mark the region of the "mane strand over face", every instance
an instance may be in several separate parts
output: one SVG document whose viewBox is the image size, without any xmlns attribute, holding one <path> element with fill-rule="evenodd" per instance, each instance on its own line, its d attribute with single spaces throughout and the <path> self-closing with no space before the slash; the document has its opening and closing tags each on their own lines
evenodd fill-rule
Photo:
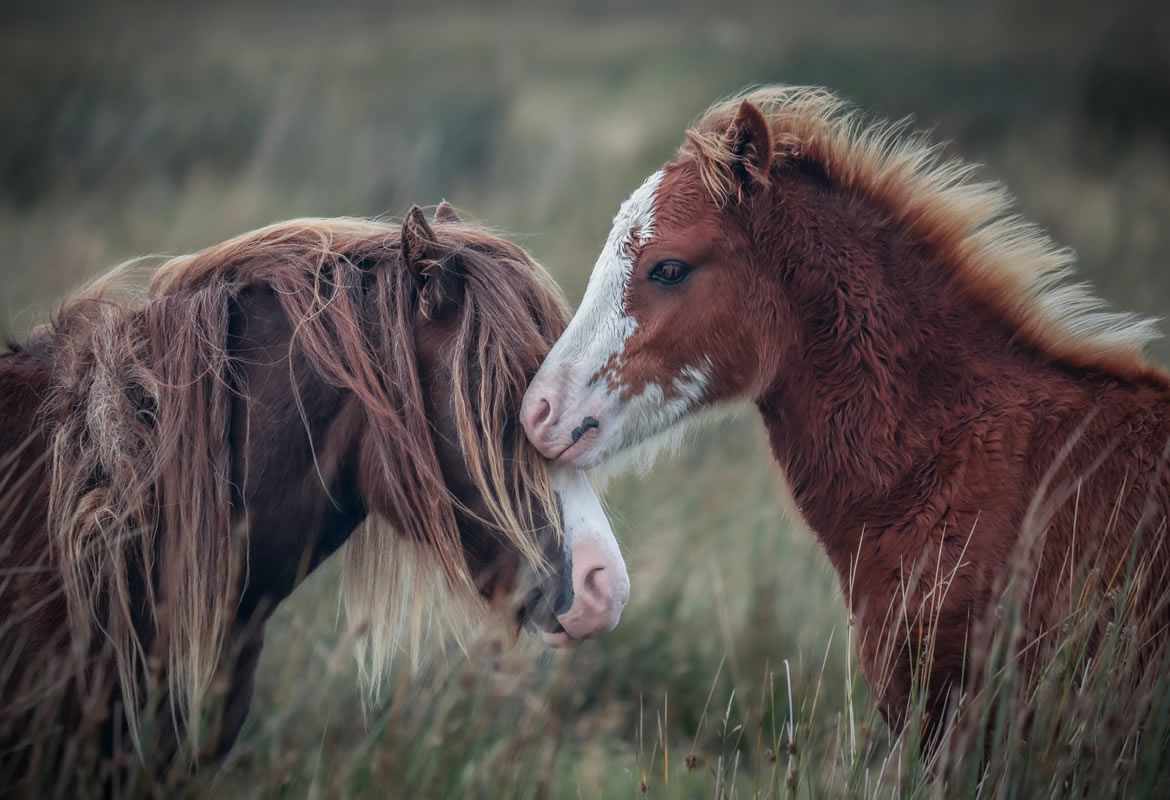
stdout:
<svg viewBox="0 0 1170 800">
<path fill-rule="evenodd" d="M 774 166 L 800 160 L 818 166 L 832 185 L 870 198 L 907 227 L 911 234 L 935 249 L 979 301 L 987 304 L 1018 329 L 1020 336 L 1056 360 L 1080 366 L 1102 367 L 1134 377 L 1156 372 L 1143 355 L 1144 347 L 1158 336 L 1155 320 L 1128 313 L 1109 311 L 1086 285 L 1072 282 L 1074 253 L 1056 246 L 1042 230 L 1015 214 L 1012 197 L 998 184 L 974 180 L 977 166 L 946 156 L 922 134 L 909 133 L 907 123 L 870 122 L 828 91 L 811 87 L 771 86 L 750 90 L 711 106 L 688 131 L 679 153 L 679 163 L 695 162 L 705 186 L 720 207 L 735 199 L 742 184 L 733 177 L 742 156 L 729 150 L 726 134 L 744 100 L 761 110 L 770 130 Z"/>
<path fill-rule="evenodd" d="M 364 415 L 362 451 L 371 477 L 362 492 L 381 492 L 381 503 L 366 503 L 395 511 L 399 532 L 373 514 L 350 539 L 344 595 L 351 622 L 368 630 L 365 640 L 368 687 L 374 691 L 404 623 L 416 630 L 426 604 L 410 596 L 436 563 L 444 589 L 474 593 L 456 519 L 464 510 L 444 483 L 416 364 L 417 282 L 402 262 L 398 227 L 357 219 L 302 219 L 272 225 L 160 266 L 146 294 L 114 299 L 128 268 L 105 275 L 62 308 L 49 328 L 34 335 L 51 339 L 59 354 L 54 385 L 44 409 L 52 440 L 50 520 L 54 556 L 62 569 L 76 654 L 80 659 L 94 644 L 95 621 L 114 651 L 126 714 L 137 732 L 142 680 L 154 656 L 161 657 L 173 706 L 193 736 L 246 570 L 248 517 L 232 519 L 230 423 L 232 399 L 247 391 L 229 351 L 229 321 L 240 293 L 250 286 L 271 286 L 294 331 L 288 356 L 301 352 L 322 380 L 356 397 Z M 544 564 L 535 535 L 538 520 L 548 519 L 559 533 L 559 512 L 545 462 L 528 444 L 519 426 L 504 426 L 520 405 L 528 380 L 567 321 L 566 307 L 552 279 L 519 248 L 476 227 L 448 220 L 436 224 L 441 267 L 458 259 L 468 281 L 448 347 L 460 448 L 489 512 L 491 530 L 532 564 Z M 144 615 L 155 626 L 152 646 L 143 644 L 135 625 Z M 130 585 L 135 575 L 155 575 L 144 586 Z M 500 444 L 508 440 L 513 457 L 505 461 Z"/>
</svg>

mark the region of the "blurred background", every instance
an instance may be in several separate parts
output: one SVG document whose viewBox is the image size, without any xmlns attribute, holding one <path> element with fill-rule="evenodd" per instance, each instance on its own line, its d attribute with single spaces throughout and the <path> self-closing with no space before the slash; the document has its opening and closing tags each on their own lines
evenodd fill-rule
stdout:
<svg viewBox="0 0 1170 800">
<path fill-rule="evenodd" d="M 576 304 L 619 203 L 680 144 L 683 130 L 710 102 L 753 83 L 823 84 L 883 117 L 908 115 L 1017 194 L 1020 211 L 1079 253 L 1081 274 L 1118 307 L 1165 316 L 1170 313 L 1170 8 L 1160 1 L 898 0 L 873 9 L 860 2 L 579 2 L 313 3 L 44 2 L 5 8 L 0 33 L 0 330 L 17 336 L 45 318 L 68 289 L 132 255 L 190 252 L 274 220 L 303 215 L 399 216 L 410 206 L 444 199 L 524 245 L 553 272 Z M 608 505 L 631 568 L 634 595 L 619 630 L 572 653 L 540 656 L 532 646 L 489 639 L 436 658 L 417 677 L 403 673 L 376 707 L 364 713 L 337 613 L 337 564 L 328 564 L 296 593 L 274 618 L 248 727 L 224 770 L 202 788 L 224 796 L 435 796 L 708 796 L 789 787 L 799 794 L 842 791 L 858 785 L 856 749 L 866 742 L 876 765 L 891 745 L 854 669 L 841 590 L 812 537 L 777 507 L 777 477 L 754 416 L 743 414 L 698 432 L 674 459 L 610 486 Z M 781 729 L 790 715 L 799 720 L 795 753 Z"/>
</svg>

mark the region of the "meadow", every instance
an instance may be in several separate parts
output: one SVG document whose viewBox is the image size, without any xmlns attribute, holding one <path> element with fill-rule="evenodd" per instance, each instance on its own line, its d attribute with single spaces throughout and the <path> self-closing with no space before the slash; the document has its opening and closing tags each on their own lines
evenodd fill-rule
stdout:
<svg viewBox="0 0 1170 800">
<path fill-rule="evenodd" d="M 570 3 L 554 11 L 539 3 L 258 6 L 43 5 L 12 14 L 0 34 L 0 328 L 16 336 L 44 319 L 67 290 L 130 256 L 189 252 L 274 220 L 306 215 L 400 216 L 412 204 L 450 203 L 526 246 L 559 279 L 571 304 L 579 299 L 614 212 L 647 173 L 671 157 L 687 123 L 713 101 L 752 83 L 822 83 L 885 118 L 908 115 L 1017 194 L 1021 211 L 1079 253 L 1082 275 L 1119 308 L 1170 315 L 1170 131 L 1101 106 L 1098 87 L 1114 67 L 1113 50 L 1145 54 L 1126 14 L 1155 4 L 934 3 L 902 1 L 874 12 L 837 0 L 817 5 L 654 3 L 633 12 L 620 3 Z M 633 595 L 617 631 L 570 652 L 546 653 L 530 642 L 487 631 L 464 650 L 438 644 L 417 672 L 401 658 L 380 699 L 364 708 L 338 594 L 338 563 L 327 563 L 280 608 L 270 625 L 250 718 L 227 763 L 183 792 L 214 797 L 737 797 L 1154 796 L 1166 780 L 1170 693 L 1157 669 L 1134 667 L 1122 633 L 1096 658 L 1086 657 L 1090 610 L 1071 622 L 1060 658 L 1039 684 L 1024 686 L 1010 655 L 999 652 L 1000 684 L 968 742 L 927 764 L 912 733 L 894 734 L 883 724 L 856 669 L 842 590 L 811 533 L 781 506 L 780 482 L 757 419 L 747 408 L 701 430 L 647 474 L 611 481 L 606 503 L 630 567 Z M 1164 341 L 1153 354 L 1170 361 Z"/>
</svg>

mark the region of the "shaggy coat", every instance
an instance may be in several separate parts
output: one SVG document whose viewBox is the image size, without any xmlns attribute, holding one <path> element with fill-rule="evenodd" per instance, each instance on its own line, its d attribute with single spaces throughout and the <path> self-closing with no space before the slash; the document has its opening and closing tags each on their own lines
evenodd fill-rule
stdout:
<svg viewBox="0 0 1170 800">
<path fill-rule="evenodd" d="M 897 125 L 867 122 L 823 89 L 765 87 L 715 105 L 690 129 L 676 159 L 649 177 L 622 207 L 577 313 L 529 388 L 521 417 L 532 440 L 546 455 L 579 466 L 618 462 L 664 440 L 704 409 L 746 399 L 759 410 L 794 507 L 823 546 L 841 581 L 864 674 L 888 719 L 899 726 L 918 687 L 933 721 L 942 718 L 951 692 L 982 669 L 1003 592 L 1011 585 L 1022 619 L 1015 646 L 1035 654 L 1036 644 L 1125 583 L 1136 591 L 1117 619 L 1137 622 L 1136 640 L 1153 645 L 1166 640 L 1167 516 L 1170 511 L 1170 377 L 1141 354 L 1154 329 L 1149 321 L 1105 310 L 1083 285 L 1068 282 L 1072 256 L 1012 212 L 1008 195 L 1000 187 L 972 180 L 973 169 Z"/>
<path fill-rule="evenodd" d="M 433 611 L 431 589 L 464 597 L 509 595 L 520 567 L 559 555 L 560 514 L 545 461 L 526 442 L 514 420 L 523 390 L 567 317 L 558 288 L 521 249 L 460 220 L 444 205 L 430 225 L 415 207 L 400 230 L 377 221 L 306 219 L 273 225 L 161 266 L 144 295 L 121 291 L 124 269 L 106 276 L 63 306 L 52 323 L 0 355 L 0 725 L 0 784 L 59 770 L 99 769 L 108 778 L 134 755 L 164 767 L 185 742 L 214 757 L 231 747 L 247 712 L 266 619 L 299 582 L 348 539 L 344 598 L 372 692 L 391 653 Z"/>
</svg>

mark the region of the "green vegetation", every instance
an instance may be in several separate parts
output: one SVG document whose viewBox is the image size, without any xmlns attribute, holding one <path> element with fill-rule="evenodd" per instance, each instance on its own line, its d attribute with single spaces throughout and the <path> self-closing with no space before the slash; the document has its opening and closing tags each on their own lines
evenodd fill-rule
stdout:
<svg viewBox="0 0 1170 800">
<path fill-rule="evenodd" d="M 582 3 L 555 15 L 536 3 L 370 9 L 261 8 L 160 13 L 145 4 L 13 19 L 0 32 L 0 325 L 17 334 L 44 318 L 67 289 L 129 256 L 190 251 L 276 219 L 302 215 L 392 215 L 445 198 L 527 246 L 578 299 L 617 205 L 679 143 L 684 126 L 711 101 L 753 82 L 820 82 L 886 116 L 913 114 L 1020 196 L 1022 211 L 1081 253 L 1082 272 L 1121 307 L 1165 314 L 1170 293 L 1170 152 L 1155 131 L 1115 138 L 1081 101 L 1110 19 L 1093 3 L 1046 14 L 1040 5 L 902 2 L 877 14 L 843 2 L 800 7 L 656 6 L 635 15 L 619 4 Z M 194 791 L 215 797 L 711 797 L 1151 795 L 1168 776 L 1161 758 L 1170 717 L 1166 680 L 1125 662 L 1134 648 L 1120 634 L 1090 663 L 1083 647 L 1093 615 L 1073 615 L 1061 657 L 1037 685 L 999 654 L 999 689 L 963 746 L 924 764 L 910 732 L 897 739 L 878 716 L 858 673 L 841 592 L 813 537 L 779 508 L 779 480 L 755 418 L 746 412 L 697 432 L 674 460 L 610 485 L 608 506 L 629 561 L 634 594 L 618 631 L 569 653 L 542 655 L 534 644 L 494 636 L 435 656 L 418 675 L 396 674 L 382 700 L 363 714 L 349 640 L 337 624 L 337 564 L 329 563 L 293 595 L 271 622 L 251 717 L 223 770 L 201 777 Z"/>
</svg>

